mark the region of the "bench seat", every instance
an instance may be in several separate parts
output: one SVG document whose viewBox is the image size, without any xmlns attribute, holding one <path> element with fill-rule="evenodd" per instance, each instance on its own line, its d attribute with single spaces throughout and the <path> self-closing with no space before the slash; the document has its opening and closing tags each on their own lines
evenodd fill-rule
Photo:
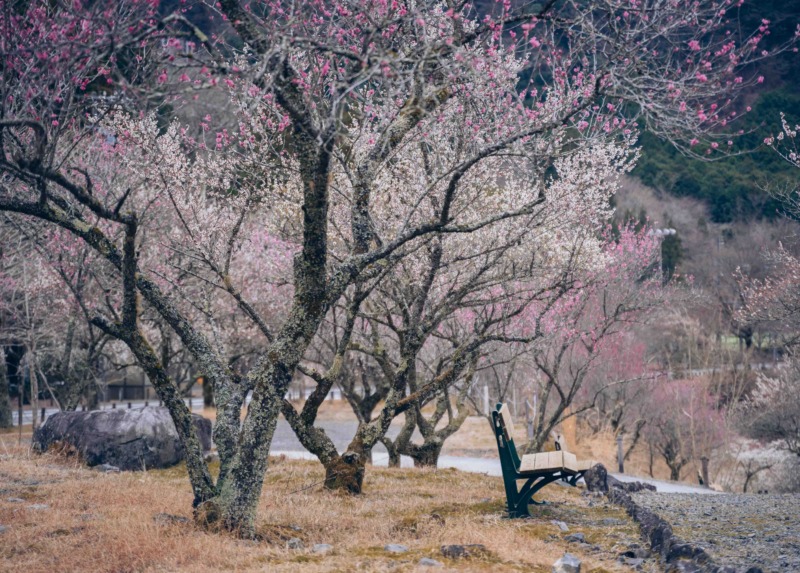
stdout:
<svg viewBox="0 0 800 573">
<path fill-rule="evenodd" d="M 563 450 L 561 451 L 547 452 L 522 455 L 519 472 L 523 474 L 535 471 L 550 470 L 559 470 L 573 472 L 579 471 L 576 468 L 577 462 L 576 457 L 572 454 Z"/>
<path fill-rule="evenodd" d="M 509 517 L 530 517 L 528 505 L 539 503 L 533 500 L 533 495 L 547 484 L 560 480 L 574 486 L 587 470 L 596 463 L 592 460 L 578 460 L 575 455 L 564 450 L 527 454 L 520 457 L 517 453 L 513 437 L 514 433 L 513 420 L 506 405 L 498 404 L 496 410 L 492 413 L 492 417 L 504 479 Z M 526 480 L 520 489 L 517 484 L 517 480 Z"/>
<path fill-rule="evenodd" d="M 520 475 L 537 471 L 550 470 L 560 470 L 570 473 L 575 473 L 584 472 L 597 463 L 593 460 L 578 460 L 575 455 L 562 449 L 561 451 L 527 454 L 522 456 L 519 469 Z"/>
</svg>

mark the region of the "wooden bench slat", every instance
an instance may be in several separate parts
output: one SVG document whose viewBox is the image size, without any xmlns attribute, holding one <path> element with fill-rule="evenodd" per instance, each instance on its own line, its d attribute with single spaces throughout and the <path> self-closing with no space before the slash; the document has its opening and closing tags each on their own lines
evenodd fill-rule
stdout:
<svg viewBox="0 0 800 573">
<path fill-rule="evenodd" d="M 502 418 L 503 424 L 505 428 L 506 432 L 507 438 L 513 440 L 514 438 L 514 428 L 513 419 L 511 415 L 510 411 L 507 405 L 503 404 L 498 413 Z"/>
<path fill-rule="evenodd" d="M 522 457 L 519 469 L 520 473 L 539 471 L 556 470 L 564 469 L 564 462 L 562 452 L 541 452 L 543 453 L 527 454 Z"/>
</svg>

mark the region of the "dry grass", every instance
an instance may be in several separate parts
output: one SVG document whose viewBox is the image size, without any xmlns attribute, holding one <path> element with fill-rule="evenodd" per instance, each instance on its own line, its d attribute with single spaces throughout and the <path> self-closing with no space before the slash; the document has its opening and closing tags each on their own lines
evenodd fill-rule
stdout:
<svg viewBox="0 0 800 573">
<path fill-rule="evenodd" d="M 625 518 L 616 508 L 600 505 L 593 507 L 573 489 L 550 485 L 543 493 L 551 504 L 543 508 L 537 520 L 509 520 L 502 518 L 504 496 L 501 479 L 449 470 L 393 470 L 369 468 L 363 496 L 352 497 L 325 491 L 319 486 L 323 474 L 318 463 L 274 459 L 268 472 L 259 510 L 261 542 L 244 541 L 199 530 L 191 523 L 158 524 L 152 517 L 160 512 L 191 518 L 191 496 L 183 467 L 143 473 L 101 474 L 80 466 L 76 460 L 54 455 L 35 456 L 16 444 L 16 436 L 0 435 L 0 523 L 8 528 L 0 537 L 0 571 L 50 572 L 251 571 L 414 571 L 421 556 L 445 561 L 446 569 L 466 571 L 550 571 L 553 562 L 567 550 L 582 556 L 585 572 L 630 571 L 613 560 L 617 552 L 636 539 L 636 528 L 630 524 L 614 528 L 595 526 L 603 517 Z M 482 543 L 490 550 L 486 556 L 454 562 L 441 557 L 440 545 L 454 543 Z M 550 519 L 562 519 L 604 550 L 593 554 L 565 542 Z M 288 537 L 300 537 L 308 548 L 317 543 L 331 543 L 335 550 L 325 555 L 285 548 Z M 393 556 L 382 549 L 386 543 L 405 543 L 411 551 Z M 48 504 L 47 509 L 31 509 L 31 504 Z M 9 502 L 15 497 L 26 501 Z"/>
</svg>

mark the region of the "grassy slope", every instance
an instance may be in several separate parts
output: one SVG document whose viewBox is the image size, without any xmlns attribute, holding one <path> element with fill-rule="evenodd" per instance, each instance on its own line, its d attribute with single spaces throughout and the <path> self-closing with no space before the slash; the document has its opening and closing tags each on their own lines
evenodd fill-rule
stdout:
<svg viewBox="0 0 800 573">
<path fill-rule="evenodd" d="M 142 473 L 100 474 L 54 455 L 34 456 L 14 445 L 16 436 L 0 436 L 0 522 L 9 528 L 0 536 L 0 571 L 52 572 L 195 571 L 348 571 L 414 571 L 421 556 L 441 560 L 450 568 L 465 571 L 549 571 L 553 562 L 567 550 L 584 559 L 584 572 L 629 571 L 614 558 L 638 538 L 636 528 L 617 508 L 591 502 L 574 489 L 551 485 L 542 492 L 550 502 L 535 520 L 503 520 L 503 495 L 501 479 L 449 470 L 368 470 L 365 495 L 355 498 L 321 490 L 322 474 L 320 464 L 273 459 L 260 505 L 261 542 L 243 541 L 198 530 L 191 523 L 157 524 L 152 517 L 160 512 L 190 517 L 191 496 L 183 468 Z M 466 561 L 451 561 L 441 556 L 440 545 L 453 543 L 482 543 L 490 550 L 486 556 Z M 552 519 L 563 520 L 603 549 L 594 553 L 564 541 Z M 331 543 L 335 550 L 327 555 L 285 548 L 288 537 L 301 537 L 307 548 L 316 543 Z M 400 543 L 409 546 L 410 552 L 393 556 L 382 549 L 386 543 Z M 601 523 L 608 517 L 620 520 L 618 526 Z M 48 504 L 49 509 L 29 509 L 33 503 Z M 24 498 L 26 502 L 8 502 L 9 497 Z"/>
</svg>

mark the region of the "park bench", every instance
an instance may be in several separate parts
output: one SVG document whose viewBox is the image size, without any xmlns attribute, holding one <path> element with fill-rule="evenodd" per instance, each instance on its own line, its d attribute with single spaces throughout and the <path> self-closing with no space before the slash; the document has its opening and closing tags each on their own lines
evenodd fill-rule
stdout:
<svg viewBox="0 0 800 573">
<path fill-rule="evenodd" d="M 573 453 L 562 450 L 523 455 L 520 459 L 513 440 L 513 421 L 508 407 L 503 404 L 497 404 L 496 410 L 492 412 L 493 425 L 496 437 L 507 499 L 508 514 L 510 518 L 530 517 L 528 505 L 544 503 L 533 500 L 533 496 L 543 487 L 558 480 L 562 480 L 573 486 L 594 463 L 590 460 L 579 461 Z M 522 489 L 518 488 L 518 480 L 525 480 Z"/>
</svg>

